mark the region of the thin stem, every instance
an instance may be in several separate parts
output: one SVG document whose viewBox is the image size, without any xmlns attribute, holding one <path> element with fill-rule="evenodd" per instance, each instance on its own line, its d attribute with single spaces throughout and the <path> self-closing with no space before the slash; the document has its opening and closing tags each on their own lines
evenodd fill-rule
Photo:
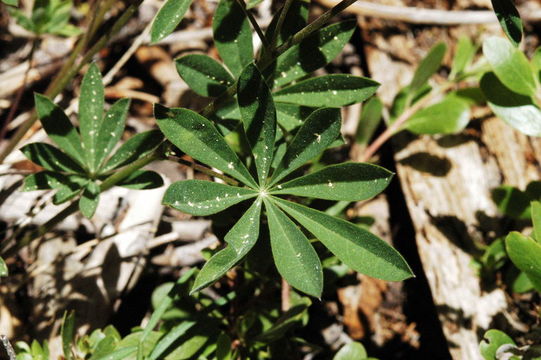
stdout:
<svg viewBox="0 0 541 360">
<path fill-rule="evenodd" d="M 386 141 L 390 139 L 396 132 L 400 131 L 405 122 L 418 111 L 425 106 L 435 98 L 443 93 L 455 85 L 452 81 L 444 84 L 438 89 L 432 92 L 412 105 L 407 109 L 383 132 L 379 136 L 374 142 L 369 145 L 360 158 L 359 162 L 365 162 L 371 159 L 372 157 Z"/>
<path fill-rule="evenodd" d="M 270 47 L 269 51 L 272 52 L 275 48 L 284 22 L 290 7 L 294 0 L 286 0 L 285 4 L 284 5 L 281 10 L 280 15 L 276 24 L 276 26 L 270 42 Z"/>
<path fill-rule="evenodd" d="M 291 305 L 290 301 L 291 291 L 291 287 L 287 281 L 283 278 L 282 277 L 281 284 L 281 308 L 282 312 L 286 312 L 290 309 Z"/>
<path fill-rule="evenodd" d="M 176 156 L 168 156 L 168 159 L 179 163 L 188 167 L 192 168 L 205 174 L 209 176 L 218 178 L 222 180 L 228 184 L 234 186 L 238 186 L 239 182 L 223 174 L 217 172 L 213 170 L 199 164 L 185 160 Z"/>
<path fill-rule="evenodd" d="M 246 7 L 244 0 L 237 0 L 237 2 L 244 12 L 252 25 L 252 26 L 262 42 L 264 48 L 269 48 L 269 43 L 266 37 L 258 23 L 253 15 Z"/>
<path fill-rule="evenodd" d="M 91 60 L 93 56 L 107 44 L 110 38 L 120 30 L 127 22 L 135 12 L 140 4 L 144 0 L 137 0 L 134 4 L 130 5 L 116 21 L 108 32 L 102 35 L 98 41 L 89 49 L 78 64 L 74 65 L 77 57 L 84 47 L 84 41 L 79 41 L 72 54 L 58 75 L 53 81 L 45 93 L 46 96 L 52 99 L 57 96 L 80 70 L 83 66 Z M 12 152 L 28 131 L 33 125 L 37 119 L 35 112 L 32 116 L 20 126 L 4 149 L 0 154 L 0 163 L 2 163 L 8 155 Z"/>
</svg>

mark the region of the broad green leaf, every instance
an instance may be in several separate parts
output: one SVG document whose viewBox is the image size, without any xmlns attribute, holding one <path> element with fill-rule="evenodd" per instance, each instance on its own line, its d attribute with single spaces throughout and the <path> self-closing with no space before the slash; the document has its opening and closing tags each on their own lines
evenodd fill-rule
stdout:
<svg viewBox="0 0 541 360">
<path fill-rule="evenodd" d="M 322 212 L 285 200 L 274 198 L 281 208 L 294 218 L 318 239 L 337 257 L 344 263 L 354 270 L 373 277 L 390 281 L 400 281 L 412 277 L 413 273 L 404 259 L 396 250 L 384 241 L 368 231 L 344 220 L 330 216 Z"/>
<path fill-rule="evenodd" d="M 385 189 L 392 179 L 393 173 L 379 166 L 366 163 L 356 163 L 350 162 L 336 165 L 328 166 L 311 174 L 300 177 L 279 185 L 271 191 L 271 194 L 286 194 L 332 200 L 337 200 L 358 201 L 368 199 L 378 194 Z"/>
<path fill-rule="evenodd" d="M 531 65 L 533 73 L 535 78 L 540 84 L 541 80 L 541 47 L 538 47 L 535 51 L 532 57 L 531 61 Z"/>
<path fill-rule="evenodd" d="M 295 326 L 303 326 L 303 320 L 307 318 L 307 311 L 313 302 L 307 297 L 300 297 L 298 301 L 293 301 L 292 307 L 278 318 L 271 327 L 267 329 L 262 333 L 256 336 L 255 340 L 259 342 L 270 343 L 284 338 L 287 332 Z"/>
<path fill-rule="evenodd" d="M 221 0 L 216 8 L 212 26 L 213 27 L 214 41 L 219 54 L 225 64 L 235 76 L 239 76 L 245 66 L 253 61 L 253 55 L 252 32 L 247 18 L 239 4 L 234 0 Z"/>
<path fill-rule="evenodd" d="M 480 85 L 490 107 L 494 113 L 509 125 L 527 135 L 534 136 L 541 136 L 541 109 L 534 103 L 530 97 L 518 94 L 510 90 L 491 72 L 485 74 L 481 80 Z"/>
<path fill-rule="evenodd" d="M 537 201 L 533 201 L 531 204 L 531 215 L 533 226 L 533 237 L 537 242 L 541 243 L 541 202 Z"/>
<path fill-rule="evenodd" d="M 216 360 L 231 360 L 232 358 L 232 343 L 231 339 L 226 333 L 222 332 L 218 337 L 216 347 Z"/>
<path fill-rule="evenodd" d="M 536 90 L 536 85 L 530 65 L 525 55 L 505 39 L 496 37 L 489 37 L 483 43 L 483 54 L 491 65 L 494 72 L 498 78 L 506 87 L 512 91 L 522 95 L 531 96 L 535 94 Z"/>
<path fill-rule="evenodd" d="M 340 53 L 351 37 L 357 25 L 356 20 L 350 20 L 330 25 L 317 31 L 299 44 L 292 47 L 278 57 L 273 75 L 270 80 L 274 87 L 280 87 L 293 81 L 303 77 L 326 65 L 336 57 Z"/>
<path fill-rule="evenodd" d="M 491 329 L 484 333 L 483 339 L 480 343 L 479 350 L 481 354 L 485 360 L 496 360 L 496 354 L 499 348 L 504 345 L 510 345 L 514 346 L 516 345 L 512 338 L 503 332 L 495 329 Z"/>
<path fill-rule="evenodd" d="M 367 354 L 365 349 L 363 345 L 358 342 L 352 341 L 341 348 L 336 354 L 333 358 L 333 360 L 350 360 L 354 359 L 357 360 L 362 360 L 367 359 Z"/>
<path fill-rule="evenodd" d="M 67 180 L 65 176 L 56 172 L 42 171 L 37 173 L 26 176 L 24 180 L 22 191 L 47 190 L 58 188 L 62 186 Z"/>
<path fill-rule="evenodd" d="M 64 315 L 61 327 L 61 332 L 62 346 L 64 357 L 67 360 L 73 359 L 72 351 L 71 350 L 74 339 L 75 331 L 75 316 L 74 311 L 67 312 L 67 310 Z"/>
<path fill-rule="evenodd" d="M 63 111 L 63 110 L 50 101 L 47 97 L 36 93 L 34 96 L 37 114 L 45 131 L 51 140 L 56 143 L 59 147 L 73 158 L 78 161 L 81 165 L 85 163 L 83 159 L 83 151 L 81 145 L 81 139 L 77 131 Z"/>
<path fill-rule="evenodd" d="M 363 145 L 368 145 L 368 144 L 380 123 L 381 123 L 383 110 L 383 104 L 381 100 L 377 97 L 373 97 L 366 102 L 363 106 L 357 130 L 355 139 L 358 144 Z"/>
<path fill-rule="evenodd" d="M 261 206 L 261 201 L 257 200 L 252 205 L 226 235 L 224 239 L 228 246 L 221 250 L 210 258 L 198 274 L 196 278 L 192 289 L 190 293 L 192 294 L 209 285 L 216 281 L 240 261 L 250 250 L 254 245 L 259 237 L 259 233 Z"/>
<path fill-rule="evenodd" d="M 129 346 L 127 347 L 120 347 L 116 350 L 111 353 L 107 354 L 95 359 L 96 360 L 120 360 L 133 359 L 133 354 L 135 354 L 137 350 L 137 346 Z"/>
<path fill-rule="evenodd" d="M 304 27 L 305 27 L 307 22 L 309 11 L 310 0 L 293 0 L 290 6 L 278 35 L 276 45 L 280 45 Z M 272 39 L 275 34 L 277 23 L 281 13 L 283 10 L 283 5 L 275 14 L 265 33 L 268 40 Z"/>
<path fill-rule="evenodd" d="M 511 273 L 513 278 L 505 281 L 510 284 L 508 286 L 511 292 L 520 294 L 532 291 L 535 289 L 531 281 L 525 273 L 515 268 L 516 269 L 510 269 L 507 273 L 506 278 L 512 277 L 508 275 Z M 512 270 L 517 270 L 515 271 Z"/>
<path fill-rule="evenodd" d="M 154 189 L 163 186 L 163 180 L 161 176 L 157 173 L 153 171 L 145 170 L 137 170 L 132 173 L 127 177 L 122 180 L 115 185 L 133 189 L 141 190 L 146 189 Z"/>
<path fill-rule="evenodd" d="M 451 134 L 460 132 L 466 127 L 470 119 L 470 107 L 467 102 L 457 97 L 445 97 L 442 101 L 424 108 L 417 112 L 405 123 L 404 128 L 416 134 Z"/>
<path fill-rule="evenodd" d="M 295 136 L 272 176 L 270 185 L 276 184 L 280 180 L 324 151 L 340 134 L 341 122 L 341 114 L 339 109 L 331 108 L 325 108 L 314 111 L 306 120 Z"/>
<path fill-rule="evenodd" d="M 143 342 L 140 349 L 139 346 L 143 333 L 142 331 L 138 331 L 130 334 L 121 340 L 117 346 L 118 350 L 124 348 L 130 349 L 135 346 L 136 351 L 132 352 L 127 352 L 125 357 L 121 358 L 116 358 L 114 359 L 133 360 L 137 360 L 137 352 L 141 351 L 142 356 L 147 357 L 155 346 L 155 345 L 163 335 L 161 332 L 155 331 L 150 332 L 150 333 Z M 104 360 L 108 358 L 105 356 Z"/>
<path fill-rule="evenodd" d="M 243 71 L 238 80 L 238 103 L 244 127 L 252 152 L 257 169 L 259 184 L 263 186 L 268 176 L 273 157 L 276 127 L 276 111 L 271 93 L 258 69 L 254 64 L 249 64 Z"/>
<path fill-rule="evenodd" d="M 450 73 L 449 78 L 453 79 L 458 75 L 464 72 L 470 64 L 474 57 L 477 50 L 477 48 L 472 42 L 469 37 L 465 36 L 461 36 L 457 42 L 456 49 L 453 60 Z"/>
<path fill-rule="evenodd" d="M 3 0 L 1 1 L 7 5 L 14 6 L 18 6 L 18 0 Z"/>
<path fill-rule="evenodd" d="M 273 257 L 278 271 L 283 278 L 292 286 L 297 289 L 315 297 L 320 297 L 323 289 L 323 275 L 321 263 L 316 252 L 302 231 L 279 209 L 273 204 L 272 200 L 265 200 L 265 204 L 270 232 L 270 239 Z"/>
<path fill-rule="evenodd" d="M 429 52 L 423 59 L 417 68 L 415 72 L 412 80 L 409 86 L 409 90 L 410 94 L 414 93 L 421 89 L 436 72 L 440 67 L 443 59 L 447 50 L 447 46 L 442 41 L 431 48 Z"/>
<path fill-rule="evenodd" d="M 293 104 L 283 103 L 275 103 L 277 114 L 277 121 L 286 131 L 290 131 L 300 126 L 303 122 L 315 109 L 310 107 L 306 107 Z"/>
<path fill-rule="evenodd" d="M 149 360 L 158 359 L 178 338 L 184 335 L 192 328 L 198 324 L 194 321 L 185 321 L 180 324 L 174 327 L 162 338 L 157 343 L 152 350 L 149 356 Z"/>
<path fill-rule="evenodd" d="M 516 47 L 520 43 L 523 35 L 523 28 L 519 12 L 517 10 L 514 5 L 512 0 L 491 0 L 493 7 L 494 11 L 503 30 L 506 35 Z"/>
<path fill-rule="evenodd" d="M 79 201 L 79 208 L 81 212 L 85 217 L 90 219 L 94 214 L 98 205 L 99 199 L 100 190 L 99 186 L 94 182 L 89 182 L 83 191 L 82 195 Z"/>
<path fill-rule="evenodd" d="M 176 182 L 170 185 L 165 194 L 162 203 L 186 213 L 198 216 L 204 216 L 217 213 L 245 200 L 255 197 L 258 193 L 252 190 L 203 180 L 187 180 Z"/>
<path fill-rule="evenodd" d="M 176 146 L 187 154 L 204 163 L 236 178 L 246 184 L 256 187 L 258 187 L 246 167 L 237 156 L 229 147 L 212 122 L 200 115 L 190 110 L 181 108 L 169 109 L 156 103 L 154 111 L 157 122 L 160 129 L 167 138 Z"/>
<path fill-rule="evenodd" d="M 525 236 L 517 232 L 511 232 L 506 238 L 506 247 L 508 255 L 517 268 L 526 273 L 526 274 L 531 281 L 537 291 L 541 293 L 541 244 L 532 239 Z"/>
<path fill-rule="evenodd" d="M 0 277 L 4 277 L 8 276 L 8 269 L 7 265 L 3 259 L 3 258 L 0 257 Z"/>
<path fill-rule="evenodd" d="M 191 0 L 167 0 L 158 12 L 153 22 L 151 30 L 151 42 L 156 43 L 172 33 L 181 21 L 191 4 Z"/>
<path fill-rule="evenodd" d="M 219 330 L 215 322 L 211 319 L 202 319 L 187 331 L 183 331 L 182 324 L 174 328 L 164 336 L 156 346 L 148 360 L 155 360 L 163 358 L 165 360 L 178 360 L 197 359 L 199 354 L 209 342 L 215 344 L 215 337 Z M 175 348 L 170 345 L 181 344 Z M 175 349 L 168 353 L 167 352 L 168 349 Z M 203 354 L 201 354 L 203 359 Z"/>
<path fill-rule="evenodd" d="M 216 97 L 222 94 L 230 86 L 234 83 L 234 79 L 221 64 L 207 55 L 199 54 L 190 54 L 175 60 L 177 71 L 181 77 L 193 91 L 202 96 L 211 97 Z"/>
<path fill-rule="evenodd" d="M 275 101 L 315 107 L 340 107 L 364 101 L 375 93 L 380 84 L 372 80 L 367 78 L 343 74 L 332 74 L 308 79 L 287 87 L 273 94 Z"/>
<path fill-rule="evenodd" d="M 21 152 L 31 161 L 40 166 L 48 170 L 59 172 L 74 173 L 84 173 L 84 170 L 73 160 L 71 158 L 55 147 L 46 143 L 31 143 L 21 148 Z"/>
<path fill-rule="evenodd" d="M 107 112 L 104 119 L 97 133 L 96 142 L 96 151 L 94 159 L 95 163 L 93 165 L 95 169 L 98 169 L 105 159 L 110 153 L 121 137 L 124 129 L 127 114 L 130 103 L 130 99 L 119 99 Z"/>
<path fill-rule="evenodd" d="M 142 157 L 146 156 L 156 149 L 163 141 L 163 136 L 159 130 L 152 130 L 137 134 L 136 134 L 124 143 L 104 165 L 101 173 L 107 172 L 118 168 L 128 164 Z"/>
<path fill-rule="evenodd" d="M 97 150 L 98 146 L 97 142 L 98 132 L 101 126 L 103 120 L 104 98 L 104 89 L 101 74 L 96 64 L 92 63 L 84 77 L 81 86 L 81 92 L 79 100 L 79 119 L 82 144 L 85 154 L 86 162 L 91 172 L 95 172 L 96 168 Z"/>
</svg>

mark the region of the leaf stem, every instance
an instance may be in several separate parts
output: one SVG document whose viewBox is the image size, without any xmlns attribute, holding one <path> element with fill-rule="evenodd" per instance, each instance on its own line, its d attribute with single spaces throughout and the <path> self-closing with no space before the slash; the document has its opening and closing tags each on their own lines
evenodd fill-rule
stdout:
<svg viewBox="0 0 541 360">
<path fill-rule="evenodd" d="M 199 171 L 209 176 L 218 178 L 222 180 L 228 184 L 234 186 L 238 186 L 239 182 L 223 174 L 217 172 L 213 170 L 199 164 L 185 160 L 177 156 L 169 155 L 168 159 L 176 162 Z"/>
<path fill-rule="evenodd" d="M 262 42 L 264 48 L 269 48 L 269 43 L 266 37 L 258 23 L 253 15 L 246 7 L 244 0 L 237 0 L 237 2 L 249 20 L 251 24 L 258 36 Z"/>
<path fill-rule="evenodd" d="M 409 119 L 418 111 L 428 104 L 435 98 L 443 93 L 455 85 L 455 82 L 448 82 L 443 84 L 436 90 L 421 99 L 408 108 L 382 133 L 369 145 L 362 155 L 359 160 L 361 162 L 369 161 L 372 157 L 380 148 L 383 144 L 399 131 L 404 124 Z"/>
<path fill-rule="evenodd" d="M 269 52 L 273 52 L 276 46 L 283 24 L 291 6 L 294 0 L 287 0 L 282 8 L 271 39 L 270 44 Z"/>
</svg>

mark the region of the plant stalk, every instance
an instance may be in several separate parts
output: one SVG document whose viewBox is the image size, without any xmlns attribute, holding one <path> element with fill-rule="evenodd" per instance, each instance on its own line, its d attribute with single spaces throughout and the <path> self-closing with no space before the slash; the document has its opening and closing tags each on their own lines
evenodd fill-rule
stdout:
<svg viewBox="0 0 541 360">
<path fill-rule="evenodd" d="M 237 0 L 237 2 L 249 20 L 253 28 L 262 42 L 264 48 L 268 48 L 269 44 L 268 40 L 262 30 L 257 21 L 253 15 L 246 7 L 246 3 L 242 0 Z"/>
</svg>

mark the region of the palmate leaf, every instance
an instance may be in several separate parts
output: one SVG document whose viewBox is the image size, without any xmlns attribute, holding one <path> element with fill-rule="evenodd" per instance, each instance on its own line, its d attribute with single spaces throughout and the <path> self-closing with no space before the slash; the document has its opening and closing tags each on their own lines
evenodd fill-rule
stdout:
<svg viewBox="0 0 541 360">
<path fill-rule="evenodd" d="M 267 86 L 263 77 L 257 68 L 254 64 L 249 64 L 243 71 L 238 81 L 238 103 L 243 123 L 248 141 L 251 147 L 257 169 L 259 184 L 263 186 L 268 176 L 274 152 L 274 147 L 276 127 L 276 111 L 270 90 Z"/>
<path fill-rule="evenodd" d="M 46 97 L 36 93 L 34 96 L 37 114 L 45 131 L 51 140 L 57 144 L 62 150 L 81 165 L 85 163 L 83 156 L 83 151 L 81 145 L 81 139 L 78 132 L 72 124 L 61 108 L 57 106 Z"/>
<path fill-rule="evenodd" d="M 29 175 L 25 177 L 23 186 L 22 191 L 48 190 L 52 189 L 56 189 L 61 187 L 69 180 L 66 176 L 61 174 L 57 172 L 49 171 L 42 171 L 37 173 Z"/>
<path fill-rule="evenodd" d="M 36 164 L 41 166 L 47 170 L 70 173 L 84 173 L 84 169 L 68 156 L 53 146 L 46 143 L 32 143 L 24 146 L 21 150 L 28 159 Z"/>
<path fill-rule="evenodd" d="M 121 137 L 124 129 L 127 114 L 130 103 L 130 99 L 119 99 L 107 112 L 105 117 L 98 130 L 96 138 L 95 161 L 94 167 L 98 169 L 105 159 L 110 153 Z"/>
<path fill-rule="evenodd" d="M 274 261 L 279 273 L 292 286 L 306 293 L 315 297 L 320 297 L 323 289 L 323 274 L 320 260 L 316 252 L 304 234 L 283 212 L 274 205 L 272 200 L 265 200 L 265 207 L 267 211 L 267 216 L 269 224 L 271 245 Z"/>
<path fill-rule="evenodd" d="M 311 107 L 299 106 L 299 105 L 283 103 L 275 103 L 277 114 L 277 119 L 278 123 L 288 131 L 290 131 L 300 126 L 303 122 L 315 109 Z"/>
<path fill-rule="evenodd" d="M 158 130 L 152 130 L 137 134 L 132 137 L 123 144 L 106 163 L 101 170 L 102 173 L 110 171 L 119 168 L 132 162 L 141 157 L 145 157 L 157 148 L 163 140 L 163 134 Z"/>
<path fill-rule="evenodd" d="M 57 190 L 53 197 L 53 204 L 58 205 L 63 203 L 73 198 L 81 193 L 84 187 L 88 184 L 89 180 L 83 177 L 75 175 L 66 176 L 66 181 L 56 188 Z"/>
<path fill-rule="evenodd" d="M 509 89 L 519 94 L 527 96 L 533 96 L 536 91 L 536 83 L 529 63 L 523 52 L 513 46 L 506 39 L 495 37 L 489 37 L 483 43 L 483 53 L 500 81 Z"/>
<path fill-rule="evenodd" d="M 412 277 L 413 273 L 404 259 L 394 248 L 370 232 L 344 220 L 330 216 L 322 212 L 285 200 L 272 198 L 282 209 L 296 220 L 326 246 L 331 252 L 352 269 L 361 273 L 377 278 L 390 281 L 399 281 Z"/>
<path fill-rule="evenodd" d="M 186 180 L 173 183 L 167 190 L 162 201 L 164 204 L 189 214 L 200 216 L 204 216 L 217 213 L 245 200 L 255 197 L 259 194 L 255 191 L 250 189 L 237 187 L 203 180 Z"/>
<path fill-rule="evenodd" d="M 541 136 L 541 109 L 534 103 L 530 97 L 519 94 L 510 90 L 496 77 L 494 73 L 490 72 L 485 74 L 480 81 L 480 85 L 490 107 L 495 114 L 511 126 L 516 129 L 527 135 L 534 136 Z"/>
<path fill-rule="evenodd" d="M 259 236 L 259 231 L 261 211 L 261 200 L 256 200 L 227 234 L 224 239 L 228 246 L 221 250 L 210 258 L 198 274 L 196 278 L 192 289 L 190 293 L 192 294 L 209 285 L 217 280 L 240 261 L 251 249 L 255 244 Z"/>
<path fill-rule="evenodd" d="M 283 102 L 301 105 L 319 107 L 340 107 L 364 101 L 375 93 L 380 84 L 372 80 L 367 78 L 343 74 L 332 74 L 308 79 L 297 83 L 280 90 L 274 94 L 274 100 L 278 102 Z"/>
<path fill-rule="evenodd" d="M 157 173 L 153 171 L 145 170 L 137 170 L 132 173 L 128 176 L 115 185 L 120 186 L 127 188 L 139 190 L 148 189 L 154 189 L 163 186 L 163 180 L 161 176 Z"/>
<path fill-rule="evenodd" d="M 179 108 L 169 109 L 156 103 L 154 111 L 157 122 L 160 129 L 167 138 L 176 146 L 187 154 L 200 161 L 210 166 L 218 169 L 255 188 L 258 186 L 245 166 L 234 152 L 229 147 L 212 122 L 200 115 L 190 110 Z"/>
<path fill-rule="evenodd" d="M 192 0 L 167 0 L 157 13 L 151 28 L 151 42 L 156 43 L 172 33 L 181 21 L 191 4 Z"/>
<path fill-rule="evenodd" d="M 317 31 L 299 44 L 292 47 L 278 57 L 273 75 L 269 82 L 275 87 L 279 87 L 301 78 L 324 66 L 334 59 L 339 54 L 350 39 L 357 25 L 356 20 L 351 20 L 330 25 Z"/>
<path fill-rule="evenodd" d="M 220 95 L 230 86 L 234 83 L 234 80 L 227 70 L 219 63 L 207 55 L 199 54 L 190 54 L 175 60 L 177 71 L 182 78 L 193 91 L 202 96 L 209 97 L 216 97 Z"/>
<path fill-rule="evenodd" d="M 315 111 L 307 118 L 287 149 L 285 154 L 274 172 L 270 182 L 271 186 L 279 181 L 324 151 L 340 134 L 341 122 L 341 117 L 340 110 L 335 108 L 324 108 Z"/>
<path fill-rule="evenodd" d="M 310 197 L 329 200 L 358 201 L 368 199 L 378 194 L 385 189 L 392 179 L 393 173 L 379 166 L 370 164 L 349 162 L 336 165 L 332 165 L 310 174 L 300 177 L 279 185 L 270 192 L 274 195 L 279 194 L 285 194 Z"/>
<path fill-rule="evenodd" d="M 517 232 L 511 232 L 506 238 L 506 247 L 508 255 L 517 268 L 524 272 L 530 280 L 537 291 L 541 293 L 541 244 L 532 239 Z"/>
<path fill-rule="evenodd" d="M 83 147 L 85 153 L 86 163 L 90 171 L 93 172 L 97 171 L 98 161 L 97 152 L 98 146 L 97 142 L 99 130 L 103 120 L 104 96 L 104 91 L 102 77 L 97 65 L 93 63 L 89 68 L 83 79 L 81 86 L 81 92 L 79 100 L 79 115 L 80 129 Z"/>
<path fill-rule="evenodd" d="M 252 34 L 250 26 L 245 14 L 239 4 L 234 0 L 221 0 L 216 9 L 212 25 L 214 37 L 214 41 L 219 54 L 225 64 L 237 78 L 240 74 L 244 67 L 253 61 L 253 53 Z"/>
<path fill-rule="evenodd" d="M 523 35 L 523 28 L 520 16 L 512 1 L 513 0 L 491 0 L 493 7 L 494 11 L 503 30 L 506 35 L 516 47 L 520 43 Z"/>
</svg>

